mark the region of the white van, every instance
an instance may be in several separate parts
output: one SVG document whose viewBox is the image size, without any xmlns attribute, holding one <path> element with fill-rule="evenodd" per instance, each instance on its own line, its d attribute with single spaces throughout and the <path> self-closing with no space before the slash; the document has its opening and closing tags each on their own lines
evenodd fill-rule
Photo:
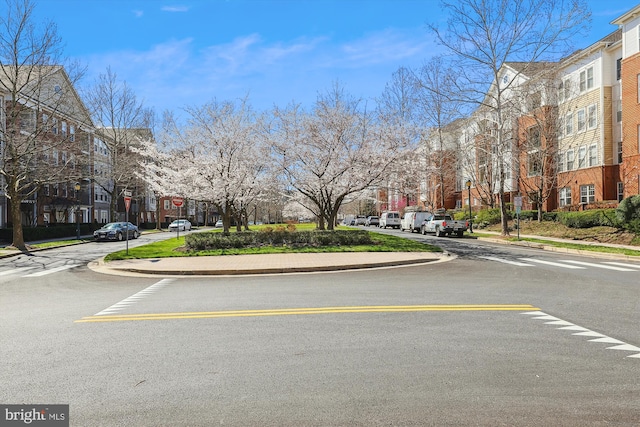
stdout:
<svg viewBox="0 0 640 427">
<path fill-rule="evenodd" d="M 432 214 L 430 212 L 422 211 L 418 211 L 416 212 L 406 212 L 401 221 L 401 231 L 409 230 L 413 233 L 414 232 L 420 232 L 422 223 L 427 218 Z"/>
<path fill-rule="evenodd" d="M 395 211 L 388 212 L 383 212 L 380 217 L 379 223 L 379 227 L 382 228 L 392 227 L 393 228 L 400 228 L 401 225 L 400 220 L 400 216 L 399 212 Z"/>
</svg>

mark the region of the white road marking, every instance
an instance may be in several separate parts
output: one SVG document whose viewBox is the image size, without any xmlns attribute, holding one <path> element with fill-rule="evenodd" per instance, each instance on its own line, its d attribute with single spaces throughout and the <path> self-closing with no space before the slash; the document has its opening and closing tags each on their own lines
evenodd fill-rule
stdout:
<svg viewBox="0 0 640 427">
<path fill-rule="evenodd" d="M 563 262 L 580 265 L 605 269 L 607 269 L 619 271 L 637 271 L 629 268 L 625 268 L 617 266 L 598 264 L 572 260 L 561 260 L 561 262 Z"/>
<path fill-rule="evenodd" d="M 21 277 L 39 277 L 51 274 L 69 269 L 80 266 L 82 264 L 75 264 L 71 265 L 66 265 L 46 270 L 34 273 L 28 274 Z"/>
<path fill-rule="evenodd" d="M 560 263 L 543 260 L 541 260 L 530 258 L 519 258 L 522 260 L 537 263 L 554 266 L 571 269 L 583 269 L 586 267 L 577 266 L 573 265 L 561 264 Z"/>
<path fill-rule="evenodd" d="M 161 288 L 173 282 L 175 279 L 163 279 L 131 296 L 126 298 L 119 302 L 105 309 L 94 315 L 94 316 L 98 316 L 112 314 L 119 312 L 125 308 L 138 302 L 139 300 L 156 292 Z"/>
<path fill-rule="evenodd" d="M 636 269 L 640 269 L 640 265 L 638 264 L 633 264 L 614 262 L 604 262 L 604 264 L 606 264 L 618 266 L 628 268 Z"/>
<path fill-rule="evenodd" d="M 625 356 L 629 358 L 636 358 L 640 359 L 640 348 L 626 343 L 617 339 L 607 336 L 572 323 L 549 315 L 541 311 L 536 311 L 532 312 L 526 312 L 521 314 L 533 316 L 532 320 L 552 320 L 545 322 L 545 324 L 556 325 L 566 325 L 556 329 L 560 330 L 577 331 L 575 330 L 582 331 L 571 334 L 577 336 L 585 336 L 595 338 L 588 341 L 601 343 L 616 344 L 616 346 L 606 347 L 606 349 L 622 351 L 627 351 L 637 353 L 631 355 Z"/>
<path fill-rule="evenodd" d="M 516 261 L 513 261 L 495 257 L 486 256 L 482 256 L 478 258 L 481 258 L 489 260 L 519 266 L 533 266 L 533 264 L 529 264 Z"/>
</svg>

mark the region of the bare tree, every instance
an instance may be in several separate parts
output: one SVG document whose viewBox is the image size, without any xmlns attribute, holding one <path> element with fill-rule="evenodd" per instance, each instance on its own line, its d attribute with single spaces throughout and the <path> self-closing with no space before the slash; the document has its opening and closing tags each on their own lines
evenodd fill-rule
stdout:
<svg viewBox="0 0 640 427">
<path fill-rule="evenodd" d="M 93 176 L 94 183 L 108 194 L 110 203 L 110 214 L 112 222 L 117 220 L 117 201 L 121 191 L 127 188 L 131 189 L 136 187 L 136 172 L 138 168 L 138 159 L 132 153 L 131 148 L 139 145 L 141 139 L 148 139 L 154 119 L 154 114 L 150 109 L 146 109 L 127 83 L 118 81 L 117 75 L 108 67 L 106 73 L 99 75 L 93 85 L 87 89 L 84 95 L 98 129 L 98 136 L 104 139 L 109 152 L 108 163 L 102 167 L 109 173 L 102 175 Z"/>
<path fill-rule="evenodd" d="M 464 156 L 465 153 L 461 152 L 456 135 L 454 122 L 462 116 L 461 103 L 457 98 L 457 94 L 454 90 L 455 86 L 455 75 L 446 62 L 440 55 L 431 59 L 423 65 L 417 73 L 415 81 L 419 89 L 418 96 L 423 123 L 430 128 L 429 138 L 425 140 L 426 168 L 428 187 L 436 188 L 438 196 L 434 200 L 441 205 L 433 207 L 445 207 L 446 194 L 450 194 L 452 189 L 456 190 L 455 186 L 458 178 L 457 173 L 459 169 L 460 155 Z"/>
<path fill-rule="evenodd" d="M 507 181 L 512 160 L 514 143 L 513 132 L 514 119 L 510 91 L 519 73 L 528 73 L 529 66 L 541 61 L 556 60 L 570 52 L 573 38 L 588 25 L 590 14 L 585 4 L 579 0 L 458 0 L 454 1 L 442 1 L 443 8 L 449 12 L 446 28 L 440 28 L 435 25 L 429 25 L 438 42 L 450 51 L 452 57 L 460 100 L 478 106 L 477 114 L 488 122 L 486 138 L 490 138 L 491 154 L 491 163 L 494 167 L 491 179 L 496 181 L 496 192 L 500 202 L 502 234 L 509 235 L 506 201 Z M 510 61 L 516 61 L 524 65 L 512 75 L 503 73 L 503 65 Z"/>
<path fill-rule="evenodd" d="M 21 205 L 26 200 L 34 196 L 45 185 L 62 183 L 66 187 L 80 176 L 83 161 L 79 139 L 75 133 L 80 124 L 90 125 L 91 121 L 78 97 L 73 85 L 82 75 L 83 70 L 75 64 L 67 64 L 67 71 L 62 65 L 62 42 L 53 23 L 37 25 L 33 21 L 33 4 L 28 0 L 7 0 L 7 10 L 0 18 L 0 91 L 5 102 L 2 111 L 3 125 L 0 130 L 0 139 L 2 143 L 0 171 L 4 193 L 11 203 L 10 217 L 13 224 L 13 246 L 25 251 Z M 74 123 L 71 128 L 67 128 L 67 123 Z"/>
<path fill-rule="evenodd" d="M 416 79 L 412 71 L 404 67 L 400 67 L 392 75 L 391 80 L 387 83 L 383 92 L 377 100 L 377 120 L 379 124 L 389 126 L 396 131 L 396 135 L 403 149 L 397 153 L 397 162 L 393 163 L 384 180 L 388 198 L 392 199 L 391 208 L 401 210 L 407 205 L 414 202 L 420 190 L 420 179 L 422 175 L 419 162 L 414 161 L 419 155 L 418 145 L 423 132 L 419 107 Z"/>
</svg>

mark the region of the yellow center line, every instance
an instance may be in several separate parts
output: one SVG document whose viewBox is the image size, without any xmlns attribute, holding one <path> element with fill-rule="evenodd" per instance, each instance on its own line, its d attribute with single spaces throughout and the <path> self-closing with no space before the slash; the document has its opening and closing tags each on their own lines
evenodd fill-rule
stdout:
<svg viewBox="0 0 640 427">
<path fill-rule="evenodd" d="M 540 309 L 531 305 L 507 305 L 420 305 L 398 306 L 368 306 L 301 308 L 247 310 L 239 310 L 204 312 L 153 313 L 145 314 L 111 315 L 89 316 L 75 321 L 75 323 L 106 322 L 150 320 L 185 319 L 217 318 L 234 317 L 276 316 L 291 315 L 316 314 L 353 313 L 383 313 L 406 312 L 445 311 L 536 311 Z"/>
</svg>

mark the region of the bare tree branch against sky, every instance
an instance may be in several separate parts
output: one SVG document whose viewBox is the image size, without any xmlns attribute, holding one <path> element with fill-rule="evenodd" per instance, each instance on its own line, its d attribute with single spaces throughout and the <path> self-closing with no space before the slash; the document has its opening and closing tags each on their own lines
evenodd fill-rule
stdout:
<svg viewBox="0 0 640 427">
<path fill-rule="evenodd" d="M 187 105 L 201 104 L 212 99 L 238 99 L 247 96 L 256 110 L 270 109 L 274 104 L 283 107 L 291 101 L 301 102 L 305 108 L 313 104 L 317 95 L 338 80 L 352 95 L 365 99 L 373 99 L 381 94 L 394 71 L 403 66 L 416 69 L 432 56 L 442 52 L 426 29 L 426 23 L 436 23 L 445 18 L 437 0 L 184 0 L 38 0 L 34 19 L 55 21 L 65 45 L 65 55 L 88 65 L 87 83 L 109 67 L 133 89 L 146 106 L 158 111 L 178 110 Z M 576 49 L 588 46 L 616 29 L 610 22 L 636 5 L 638 0 L 588 0 L 593 16 L 592 27 L 588 37 L 576 41 Z M 2 1 L 0 11 L 6 7 Z"/>
</svg>

